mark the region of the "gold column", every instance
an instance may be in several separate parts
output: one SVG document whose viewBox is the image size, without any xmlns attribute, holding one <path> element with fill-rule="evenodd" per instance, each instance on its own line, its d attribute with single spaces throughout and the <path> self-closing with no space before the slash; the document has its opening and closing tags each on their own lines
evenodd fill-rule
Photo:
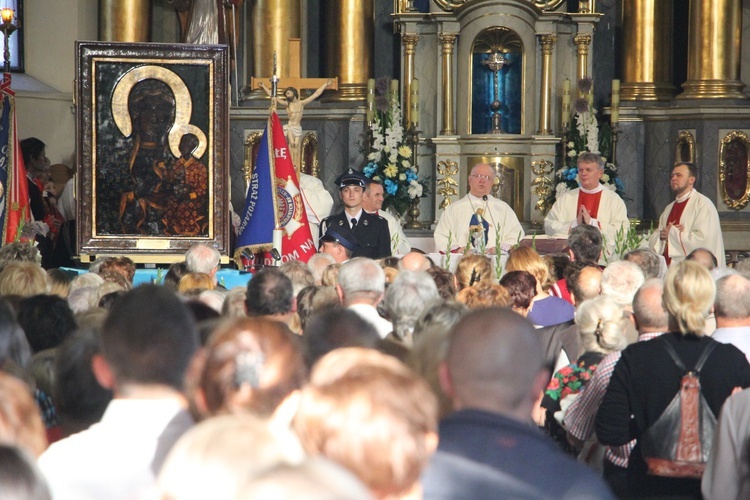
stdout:
<svg viewBox="0 0 750 500">
<path fill-rule="evenodd" d="M 101 0 L 99 9 L 99 38 L 103 41 L 136 42 L 148 42 L 150 37 L 151 17 L 151 0 Z"/>
<path fill-rule="evenodd" d="M 367 81 L 373 73 L 373 50 L 374 4 L 373 0 L 327 0 L 325 13 L 326 45 L 326 75 L 339 77 L 339 91 L 331 100 L 349 101 L 354 100 L 365 100 L 367 93 Z"/>
<path fill-rule="evenodd" d="M 252 76 L 259 78 L 270 78 L 273 74 L 273 61 L 274 51 L 277 55 L 278 67 L 277 76 L 282 77 L 290 77 L 290 38 L 300 38 L 300 0 L 255 0 L 251 5 L 252 34 L 251 49 L 253 55 Z M 261 90 L 259 94 L 265 97 L 265 93 Z"/>
<path fill-rule="evenodd" d="M 745 99 L 742 89 L 745 85 L 739 80 L 742 7 L 740 0 L 690 0 L 690 9 L 687 82 L 682 84 L 684 91 L 678 98 L 685 99 L 709 99 L 724 98 Z"/>
<path fill-rule="evenodd" d="M 674 94 L 674 88 L 671 83 L 673 22 L 672 18 L 673 0 L 630 0 L 623 3 L 623 78 L 621 90 L 621 100 L 670 100 Z"/>
<path fill-rule="evenodd" d="M 404 54 L 403 103 L 403 119 L 404 127 L 407 128 L 410 122 L 411 100 L 411 83 L 415 76 L 415 54 L 417 45 L 419 41 L 419 34 L 402 34 L 402 42 L 404 49 Z"/>
<path fill-rule="evenodd" d="M 584 78 L 588 75 L 588 62 L 589 46 L 592 40 L 592 36 L 589 34 L 584 35 L 580 34 L 576 34 L 573 40 L 577 50 L 577 80 L 580 80 Z"/>
<path fill-rule="evenodd" d="M 453 80 L 453 52 L 457 35 L 448 33 L 439 33 L 439 39 L 442 45 L 441 57 L 442 61 L 442 128 L 440 132 L 441 135 L 455 135 L 456 131 L 454 125 Z"/>
<path fill-rule="evenodd" d="M 551 90 L 552 86 L 551 75 L 552 52 L 557 39 L 556 34 L 544 34 L 540 36 L 542 56 L 542 64 L 540 102 L 539 127 L 537 133 L 541 135 L 552 135 L 551 124 Z"/>
</svg>

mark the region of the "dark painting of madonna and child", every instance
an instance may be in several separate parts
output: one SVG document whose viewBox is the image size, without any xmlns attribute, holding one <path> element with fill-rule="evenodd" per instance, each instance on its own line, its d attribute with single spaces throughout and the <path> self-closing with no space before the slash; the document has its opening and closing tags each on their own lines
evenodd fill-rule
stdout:
<svg viewBox="0 0 750 500">
<path fill-rule="evenodd" d="M 83 248 L 115 245 L 114 251 L 130 248 L 148 253 L 186 248 L 196 241 L 219 240 L 222 245 L 226 242 L 225 220 L 228 178 L 226 161 L 227 129 L 225 66 L 226 48 L 184 45 L 170 46 L 81 42 L 79 46 L 83 68 L 79 68 L 79 77 L 89 82 L 89 87 L 79 79 L 81 102 L 79 121 L 81 131 L 83 176 L 81 192 L 85 196 L 90 193 L 91 204 L 83 209 L 81 238 Z"/>
</svg>

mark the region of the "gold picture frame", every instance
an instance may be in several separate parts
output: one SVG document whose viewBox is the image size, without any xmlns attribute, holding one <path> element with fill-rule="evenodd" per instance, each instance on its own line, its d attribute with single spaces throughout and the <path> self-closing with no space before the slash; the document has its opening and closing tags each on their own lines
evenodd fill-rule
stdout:
<svg viewBox="0 0 750 500">
<path fill-rule="evenodd" d="M 76 42 L 76 98 L 78 162 L 80 169 L 78 181 L 78 250 L 82 258 L 99 254 L 127 254 L 137 261 L 172 261 L 197 242 L 212 244 L 223 255 L 229 255 L 229 216 L 228 52 L 225 46 L 112 43 L 108 42 Z"/>
<path fill-rule="evenodd" d="M 745 208 L 750 200 L 750 140 L 744 131 L 732 131 L 722 139 L 720 148 L 719 179 L 720 189 L 724 203 L 732 210 L 741 210 Z"/>
</svg>

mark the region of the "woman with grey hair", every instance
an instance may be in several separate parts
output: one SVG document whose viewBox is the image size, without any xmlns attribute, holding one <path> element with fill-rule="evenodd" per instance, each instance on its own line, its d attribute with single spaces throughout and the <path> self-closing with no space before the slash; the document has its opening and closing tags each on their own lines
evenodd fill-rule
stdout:
<svg viewBox="0 0 750 500">
<path fill-rule="evenodd" d="M 568 444 L 566 432 L 555 418 L 555 413 L 563 411 L 569 401 L 562 403 L 567 397 L 577 395 L 591 378 L 601 360 L 610 353 L 622 350 L 627 346 L 626 329 L 628 320 L 623 318 L 623 308 L 608 296 L 601 295 L 580 304 L 576 314 L 576 324 L 578 325 L 583 347 L 583 353 L 576 362 L 562 368 L 555 373 L 545 391 L 541 404 L 546 412 L 545 428 L 553 438 L 564 450 L 572 454 L 577 452 Z"/>
<path fill-rule="evenodd" d="M 401 271 L 385 292 L 384 301 L 385 309 L 391 319 L 396 337 L 408 347 L 413 346 L 413 333 L 415 325 L 423 311 L 429 306 L 440 299 L 436 285 L 431 276 L 425 272 L 407 271 Z"/>
</svg>

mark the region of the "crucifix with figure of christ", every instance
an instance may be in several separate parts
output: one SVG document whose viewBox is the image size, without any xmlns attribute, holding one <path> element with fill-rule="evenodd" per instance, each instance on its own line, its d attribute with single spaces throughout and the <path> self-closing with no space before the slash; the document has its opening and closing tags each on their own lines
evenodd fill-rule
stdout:
<svg viewBox="0 0 750 500">
<path fill-rule="evenodd" d="M 276 62 L 274 54 L 274 75 L 270 80 L 272 88 L 268 87 L 263 79 L 251 77 L 251 88 L 261 87 L 269 96 L 276 97 L 278 85 L 285 89 L 282 97 L 278 97 L 276 102 L 282 106 L 287 108 L 288 118 L 285 130 L 287 140 L 295 168 L 300 169 L 301 150 L 302 132 L 301 123 L 304 107 L 321 95 L 327 88 L 338 90 L 338 78 L 304 78 L 300 76 L 301 69 L 300 48 L 300 39 L 290 39 L 290 59 L 289 63 L 290 77 L 280 78 L 276 77 Z M 316 89 L 309 97 L 299 100 L 299 93 L 300 89 Z"/>
</svg>

